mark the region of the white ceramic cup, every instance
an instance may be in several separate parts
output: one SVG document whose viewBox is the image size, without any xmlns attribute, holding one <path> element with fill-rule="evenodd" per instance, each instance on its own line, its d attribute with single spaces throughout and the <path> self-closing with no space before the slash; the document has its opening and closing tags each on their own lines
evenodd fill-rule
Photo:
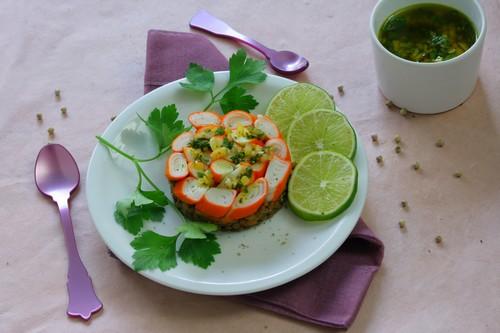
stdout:
<svg viewBox="0 0 500 333">
<path fill-rule="evenodd" d="M 397 106 L 416 113 L 431 114 L 447 111 L 461 104 L 471 95 L 476 83 L 486 32 L 486 20 L 483 10 L 477 0 L 379 0 L 372 13 L 370 23 L 371 37 L 373 44 L 375 63 L 379 86 L 383 94 Z M 392 54 L 379 41 L 377 35 L 386 18 L 398 10 L 417 3 L 433 3 L 446 5 L 457 9 L 466 15 L 475 25 L 477 36 L 476 42 L 465 52 L 459 56 L 445 61 L 433 63 L 421 63 L 409 61 Z"/>
</svg>

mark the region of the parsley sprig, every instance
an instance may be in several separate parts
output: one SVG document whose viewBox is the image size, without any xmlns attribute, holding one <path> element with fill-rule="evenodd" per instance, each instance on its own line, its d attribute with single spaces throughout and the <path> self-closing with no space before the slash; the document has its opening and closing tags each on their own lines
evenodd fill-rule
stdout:
<svg viewBox="0 0 500 333">
<path fill-rule="evenodd" d="M 236 53 L 232 55 L 229 61 L 229 79 L 225 87 L 218 92 L 214 94 L 214 72 L 197 64 L 191 63 L 186 73 L 187 82 L 181 82 L 180 85 L 187 89 L 200 92 L 210 93 L 211 100 L 203 110 L 207 110 L 215 104 L 219 103 L 224 114 L 232 110 L 242 110 L 249 111 L 255 108 L 259 104 L 252 95 L 248 94 L 244 86 L 248 84 L 257 84 L 263 82 L 267 76 L 263 71 L 265 67 L 265 61 L 248 58 L 244 49 L 239 49 Z"/>
<path fill-rule="evenodd" d="M 141 164 L 157 159 L 169 150 L 172 142 L 177 135 L 189 129 L 185 127 L 183 122 L 178 119 L 178 115 L 175 105 L 171 104 L 160 109 L 154 109 L 147 119 L 140 118 L 150 130 L 158 145 L 158 152 L 155 156 L 145 159 L 140 159 L 123 151 L 101 136 L 97 136 L 97 140 L 106 147 L 132 162 L 137 170 L 138 182 L 135 191 L 130 197 L 120 200 L 116 203 L 114 215 L 116 222 L 135 237 L 130 244 L 135 249 L 133 266 L 136 271 L 159 268 L 162 272 L 177 266 L 177 256 L 182 260 L 205 269 L 214 262 L 214 256 L 221 252 L 220 247 L 213 232 L 217 231 L 217 226 L 206 223 L 191 221 L 185 218 L 175 205 L 151 179 L 142 168 Z M 168 204 L 177 214 L 183 223 L 177 227 L 175 235 L 167 236 L 148 230 L 141 233 L 146 221 L 161 222 Z M 144 182 L 148 184 L 151 189 L 144 189 Z"/>
</svg>

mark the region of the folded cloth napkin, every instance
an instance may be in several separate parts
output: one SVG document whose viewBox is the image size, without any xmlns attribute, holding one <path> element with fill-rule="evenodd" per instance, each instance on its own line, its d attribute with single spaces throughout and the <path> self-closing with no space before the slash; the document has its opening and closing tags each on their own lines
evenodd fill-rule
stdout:
<svg viewBox="0 0 500 333">
<path fill-rule="evenodd" d="M 301 320 L 325 326 L 347 329 L 353 321 L 374 275 L 380 266 L 383 256 L 384 247 L 381 241 L 376 238 L 364 222 L 360 219 L 350 236 L 334 255 L 314 270 L 302 277 L 286 284 L 267 291 L 237 297 L 237 299 L 249 304 Z M 229 62 L 206 37 L 198 34 L 150 30 L 148 34 L 144 89 L 146 93 L 168 82 L 184 77 L 189 63 L 194 62 L 213 70 L 226 70 Z"/>
</svg>

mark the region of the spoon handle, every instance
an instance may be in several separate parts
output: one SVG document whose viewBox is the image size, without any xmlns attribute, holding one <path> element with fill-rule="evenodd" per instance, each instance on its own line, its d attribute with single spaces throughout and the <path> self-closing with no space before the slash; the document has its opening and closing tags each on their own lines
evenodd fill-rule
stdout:
<svg viewBox="0 0 500 333">
<path fill-rule="evenodd" d="M 255 49 L 264 55 L 268 60 L 271 54 L 275 51 L 252 39 L 238 32 L 231 27 L 226 23 L 219 19 L 213 16 L 206 11 L 200 10 L 195 15 L 190 22 L 190 27 L 202 30 L 219 36 L 231 38 L 239 41 Z"/>
<path fill-rule="evenodd" d="M 102 308 L 102 304 L 96 295 L 90 278 L 87 271 L 82 262 L 77 249 L 70 213 L 68 202 L 68 198 L 57 199 L 65 239 L 69 262 L 67 286 L 69 299 L 67 314 L 71 316 L 79 316 L 87 321 L 93 313 L 98 311 Z"/>
</svg>

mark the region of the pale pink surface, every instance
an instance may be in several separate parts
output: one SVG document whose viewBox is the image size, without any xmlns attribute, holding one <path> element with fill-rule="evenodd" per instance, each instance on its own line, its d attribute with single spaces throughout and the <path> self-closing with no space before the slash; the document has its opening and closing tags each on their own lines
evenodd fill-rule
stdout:
<svg viewBox="0 0 500 333">
<path fill-rule="evenodd" d="M 146 36 L 149 28 L 188 31 L 187 23 L 197 9 L 204 8 L 271 47 L 294 50 L 310 59 L 311 66 L 299 79 L 307 79 L 333 92 L 340 107 L 350 118 L 364 140 L 371 163 L 369 194 L 363 217 L 386 246 L 384 262 L 369 290 L 359 314 L 349 332 L 496 332 L 500 327 L 500 241 L 500 175 L 500 93 L 500 1 L 482 0 L 489 22 L 489 27 L 479 83 L 473 96 L 462 107 L 441 115 L 405 119 L 386 110 L 376 84 L 368 32 L 368 19 L 375 0 L 269 2 L 225 1 L 216 5 L 208 1 L 154 1 L 138 3 L 84 1 L 20 4 L 14 1 L 1 1 L 0 40 L 2 65 L 0 69 L 0 99 L 4 104 L 0 121 L 2 167 L 0 171 L 0 234 L 1 250 L 0 275 L 0 332 L 136 332 L 143 331 L 188 332 L 234 331 L 243 332 L 325 332 L 330 330 L 281 317 L 221 298 L 192 295 L 162 287 L 130 271 L 105 254 L 105 247 L 90 220 L 82 188 L 72 201 L 72 215 L 80 252 L 105 308 L 89 325 L 66 318 L 66 262 L 63 239 L 56 210 L 34 188 L 32 169 L 38 149 L 47 142 L 46 128 L 56 129 L 56 142 L 62 143 L 72 152 L 84 176 L 95 141 L 94 135 L 102 132 L 112 116 L 142 94 Z M 235 50 L 235 44 L 211 38 L 227 57 Z M 393 153 L 392 137 L 400 133 L 404 143 L 402 156 Z M 422 174 L 415 174 L 409 167 L 417 159 L 422 166 Z M 402 199 L 407 199 L 411 208 L 406 213 L 397 206 Z M 52 91 L 57 88 L 62 89 L 62 102 L 55 102 Z M 407 232 L 401 233 L 397 225 L 399 218 L 407 221 Z M 378 133 L 381 145 L 371 145 L 369 136 Z M 446 147 L 439 149 L 433 146 L 438 137 L 444 139 Z M 335 92 L 338 84 L 343 84 L 346 92 L 342 98 Z M 384 155 L 385 166 L 376 166 L 375 156 Z M 68 106 L 68 118 L 60 117 L 60 106 Z M 434 244 L 434 236 L 443 235 L 444 246 Z M 37 112 L 43 113 L 44 121 L 39 125 L 34 117 Z M 459 180 L 451 176 L 458 169 L 465 177 Z"/>
</svg>

